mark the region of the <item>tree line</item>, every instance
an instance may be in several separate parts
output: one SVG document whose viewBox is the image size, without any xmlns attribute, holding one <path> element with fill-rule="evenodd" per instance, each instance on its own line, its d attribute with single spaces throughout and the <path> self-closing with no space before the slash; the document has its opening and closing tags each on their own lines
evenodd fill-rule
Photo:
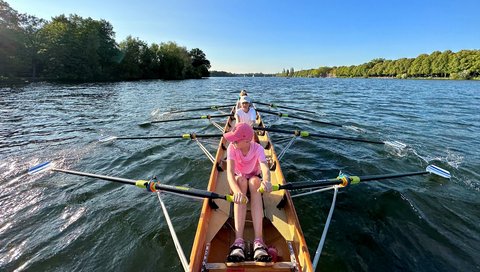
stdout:
<svg viewBox="0 0 480 272">
<path fill-rule="evenodd" d="M 210 71 L 210 76 L 213 77 L 273 77 L 276 75 L 274 74 L 266 74 L 259 72 L 261 73 L 234 73 L 223 71 L 218 71 L 212 70 L 214 71 Z"/>
<path fill-rule="evenodd" d="M 381 58 L 371 60 L 370 62 L 359 65 L 332 67 L 320 67 L 316 69 L 303 70 L 292 73 L 293 68 L 284 70 L 276 76 L 313 77 L 381 77 L 404 78 L 434 78 L 457 79 L 480 79 L 480 50 L 462 50 L 455 53 L 449 50 L 441 52 L 437 51 L 430 54 L 422 54 L 415 58 L 403 58 L 395 60 L 388 60 Z"/>
<path fill-rule="evenodd" d="M 170 80 L 209 77 L 210 63 L 203 51 L 198 48 L 190 50 L 173 42 L 153 43 L 149 45 L 140 39 L 129 36 L 118 44 L 115 40 L 115 33 L 111 24 L 104 20 L 95 20 L 91 18 L 83 18 L 77 15 L 62 15 L 54 17 L 49 21 L 26 14 L 22 14 L 11 8 L 7 2 L 0 0 L 0 80 L 24 79 L 81 82 L 151 79 L 163 79 Z"/>
</svg>

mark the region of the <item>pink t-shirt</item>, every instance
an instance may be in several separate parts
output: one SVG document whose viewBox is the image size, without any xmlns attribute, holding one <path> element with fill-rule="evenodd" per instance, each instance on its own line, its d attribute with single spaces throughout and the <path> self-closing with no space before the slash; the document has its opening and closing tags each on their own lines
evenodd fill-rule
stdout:
<svg viewBox="0 0 480 272">
<path fill-rule="evenodd" d="M 227 151 L 227 160 L 234 160 L 235 170 L 235 174 L 240 176 L 244 176 L 247 178 L 257 175 L 261 173 L 260 162 L 266 162 L 266 158 L 265 156 L 264 149 L 259 143 L 251 142 L 250 149 L 246 156 L 243 155 L 240 149 L 236 149 L 233 144 L 229 144 Z"/>
</svg>

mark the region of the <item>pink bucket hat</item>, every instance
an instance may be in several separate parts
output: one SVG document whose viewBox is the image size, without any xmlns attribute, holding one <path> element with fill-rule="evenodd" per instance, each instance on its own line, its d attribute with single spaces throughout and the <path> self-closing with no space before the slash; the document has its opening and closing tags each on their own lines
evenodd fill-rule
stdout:
<svg viewBox="0 0 480 272">
<path fill-rule="evenodd" d="M 254 131 L 252 127 L 246 123 L 237 123 L 233 130 L 229 132 L 224 134 L 225 139 L 230 142 L 240 141 L 243 140 L 247 140 L 251 141 L 253 137 L 254 133 Z"/>
</svg>

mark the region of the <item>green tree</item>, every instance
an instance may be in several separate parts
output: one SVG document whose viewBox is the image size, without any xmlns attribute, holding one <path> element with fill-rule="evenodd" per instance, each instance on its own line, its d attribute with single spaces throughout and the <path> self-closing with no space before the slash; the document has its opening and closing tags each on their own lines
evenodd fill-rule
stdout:
<svg viewBox="0 0 480 272">
<path fill-rule="evenodd" d="M 99 21 L 89 18 L 85 19 L 77 15 L 71 15 L 68 17 L 61 15 L 54 18 L 42 28 L 41 33 L 44 43 L 44 74 L 49 78 L 58 80 L 79 81 L 92 81 L 109 79 L 112 73 L 116 57 L 119 53 L 114 38 L 114 34 L 112 26 L 107 22 L 103 20 Z"/>
<path fill-rule="evenodd" d="M 121 79 L 131 80 L 135 80 L 142 79 L 145 71 L 145 67 L 149 65 L 145 62 L 145 58 L 146 52 L 148 48 L 147 44 L 139 39 L 128 36 L 126 40 L 122 41 L 119 45 L 121 53 L 121 61 L 118 67 L 119 69 L 119 74 Z"/>
<path fill-rule="evenodd" d="M 177 79 L 184 79 L 191 68 L 191 61 L 190 56 L 186 48 L 179 46 L 174 42 L 168 42 L 166 43 L 161 43 L 158 51 L 158 55 L 160 59 L 160 72 L 163 79 Z"/>
<path fill-rule="evenodd" d="M 206 57 L 205 53 L 201 50 L 199 48 L 195 48 L 191 50 L 190 49 L 189 53 L 191 60 L 192 71 L 191 72 L 189 78 L 198 78 L 207 77 L 210 75 L 209 70 L 210 66 L 211 68 L 210 62 Z"/>
<path fill-rule="evenodd" d="M 428 59 L 429 55 L 425 54 L 421 54 L 413 61 L 411 66 L 408 71 L 409 76 L 419 77 L 429 75 L 430 73 L 430 60 Z"/>
<path fill-rule="evenodd" d="M 443 77 L 447 77 L 449 73 L 448 72 L 448 66 L 449 58 L 452 53 L 452 51 L 448 50 L 436 55 L 432 62 L 432 73 L 434 76 Z"/>
<path fill-rule="evenodd" d="M 22 51 L 20 54 L 27 68 L 25 72 L 30 71 L 30 76 L 35 80 L 37 73 L 37 69 L 40 64 L 40 60 L 41 56 L 44 51 L 42 46 L 43 42 L 40 33 L 46 22 L 45 20 L 37 18 L 37 17 L 24 14 L 20 15 L 20 24 L 22 31 Z"/>
<path fill-rule="evenodd" d="M 20 25 L 20 15 L 17 11 L 10 7 L 8 3 L 2 0 L 0 0 L 0 77 L 11 77 L 16 76 L 18 72 L 22 70 L 20 63 L 20 53 L 23 46 L 22 39 L 22 35 Z"/>
</svg>

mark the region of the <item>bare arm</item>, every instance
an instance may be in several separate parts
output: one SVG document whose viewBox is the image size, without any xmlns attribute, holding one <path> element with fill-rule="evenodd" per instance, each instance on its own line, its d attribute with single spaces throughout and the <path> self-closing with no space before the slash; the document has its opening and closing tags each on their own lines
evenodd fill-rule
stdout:
<svg viewBox="0 0 480 272">
<path fill-rule="evenodd" d="M 270 170 L 266 162 L 261 162 L 260 165 L 262 173 L 262 183 L 260 187 L 263 187 L 265 192 L 271 192 L 272 188 L 270 173 Z M 260 191 L 260 188 L 259 189 Z"/>
<path fill-rule="evenodd" d="M 238 114 L 236 112 L 235 116 L 236 124 L 240 123 L 240 119 Z"/>
<path fill-rule="evenodd" d="M 227 178 L 229 186 L 233 193 L 233 194 L 240 193 L 241 193 L 241 191 L 235 179 L 234 166 L 234 160 L 227 160 Z"/>
</svg>

